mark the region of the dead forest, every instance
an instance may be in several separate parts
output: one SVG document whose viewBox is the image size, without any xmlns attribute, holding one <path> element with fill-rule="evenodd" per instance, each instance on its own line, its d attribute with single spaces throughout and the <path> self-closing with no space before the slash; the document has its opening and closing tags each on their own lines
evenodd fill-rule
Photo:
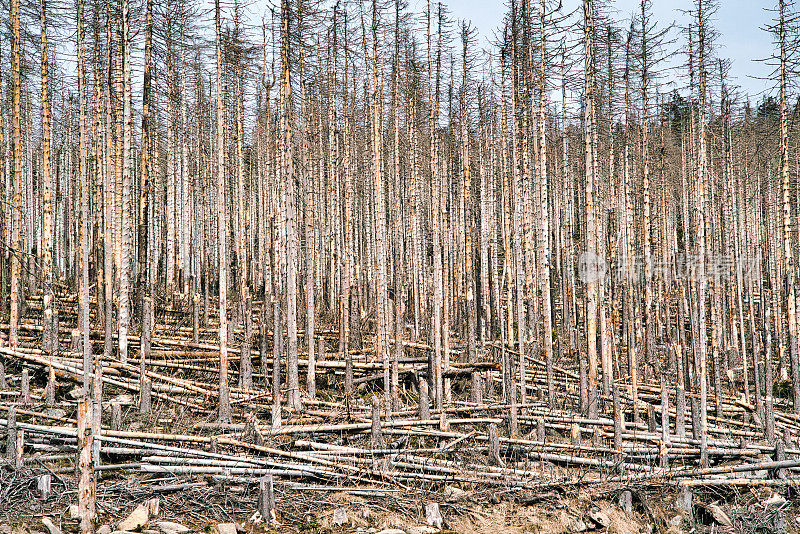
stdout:
<svg viewBox="0 0 800 534">
<path fill-rule="evenodd" d="M 800 528 L 800 359 L 798 337 L 800 238 L 800 99 L 796 96 L 800 13 L 790 0 L 770 6 L 772 91 L 750 96 L 734 84 L 717 38 L 714 0 L 686 2 L 686 26 L 656 19 L 650 0 L 626 14 L 609 1 L 505 0 L 503 23 L 486 39 L 441 2 L 392 0 L 214 0 L 4 0 L 0 5 L 0 319 L 0 526 L 4 533 L 61 532 L 394 532 L 793 532 Z"/>
</svg>

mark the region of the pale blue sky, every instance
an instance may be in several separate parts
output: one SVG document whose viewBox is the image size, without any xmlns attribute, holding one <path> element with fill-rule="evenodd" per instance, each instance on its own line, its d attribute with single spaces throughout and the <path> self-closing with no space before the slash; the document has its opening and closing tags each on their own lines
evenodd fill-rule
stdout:
<svg viewBox="0 0 800 534">
<path fill-rule="evenodd" d="M 774 51 L 771 35 L 762 28 L 770 23 L 774 13 L 766 10 L 773 8 L 773 3 L 754 0 L 719 0 L 718 9 L 711 22 L 719 34 L 716 44 L 716 56 L 732 60 L 729 83 L 739 86 L 743 92 L 749 93 L 752 97 L 773 85 L 769 82 L 751 77 L 767 77 L 772 69 L 763 62 L 753 61 L 767 57 Z M 505 2 L 485 0 L 444 0 L 449 6 L 453 17 L 469 19 L 484 37 L 491 37 L 500 26 L 503 15 L 507 10 Z M 693 8 L 692 0 L 654 0 L 652 7 L 653 19 L 663 28 L 674 22 L 681 27 L 689 22 L 683 11 Z M 631 13 L 639 11 L 639 0 L 616 0 L 610 3 L 614 18 L 621 21 L 630 20 Z M 564 0 L 564 11 L 569 12 L 580 6 L 579 0 Z M 685 37 L 673 44 L 674 48 L 685 45 Z M 622 23 L 621 27 L 627 27 L 627 23 Z M 683 80 L 675 82 L 683 85 Z M 416 3 L 412 0 L 411 7 Z"/>
</svg>

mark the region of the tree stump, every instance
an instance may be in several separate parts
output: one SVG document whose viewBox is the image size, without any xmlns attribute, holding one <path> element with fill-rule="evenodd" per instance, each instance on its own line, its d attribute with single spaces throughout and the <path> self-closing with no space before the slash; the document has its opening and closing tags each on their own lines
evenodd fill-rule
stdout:
<svg viewBox="0 0 800 534">
<path fill-rule="evenodd" d="M 372 402 L 372 415 L 371 438 L 371 443 L 374 448 L 379 448 L 383 447 L 384 443 L 381 427 L 381 422 L 380 415 L 381 409 L 379 397 L 373 397 Z"/>
<path fill-rule="evenodd" d="M 240 346 L 240 361 L 239 388 L 247 390 L 251 390 L 253 386 L 252 373 L 251 346 L 249 340 L 245 340 Z"/>
<path fill-rule="evenodd" d="M 265 522 L 271 522 L 275 520 L 275 505 L 273 487 L 273 475 L 264 475 L 259 481 L 259 512 Z"/>
<path fill-rule="evenodd" d="M 21 375 L 20 397 L 20 401 L 23 406 L 30 406 L 30 380 L 29 373 L 28 369 L 23 369 Z"/>
<path fill-rule="evenodd" d="M 57 384 L 56 383 L 56 377 L 55 372 L 52 366 L 48 367 L 49 377 L 48 382 L 46 388 L 46 404 L 51 407 L 55 405 L 55 396 Z"/>
<path fill-rule="evenodd" d="M 112 410 L 112 416 L 111 429 L 115 431 L 119 431 L 122 426 L 122 408 L 120 404 L 115 402 L 111 404 Z"/>
<path fill-rule="evenodd" d="M 37 489 L 40 493 L 40 498 L 45 501 L 49 498 L 50 493 L 51 489 L 51 485 L 52 475 L 48 473 L 37 476 Z"/>
<path fill-rule="evenodd" d="M 425 421 L 430 419 L 430 404 L 427 378 L 420 378 L 419 383 L 419 416 L 420 420 Z"/>
<path fill-rule="evenodd" d="M 505 464 L 500 454 L 500 446 L 497 426 L 495 423 L 491 423 L 488 428 L 488 456 L 489 464 L 503 467 Z"/>
<path fill-rule="evenodd" d="M 142 382 L 140 394 L 140 403 L 139 410 L 141 414 L 146 415 L 150 414 L 152 410 L 152 402 L 151 398 L 152 390 L 152 382 L 149 378 L 144 378 Z"/>
<path fill-rule="evenodd" d="M 7 423 L 6 456 L 8 462 L 13 465 L 15 461 L 16 456 L 17 444 L 16 446 L 17 433 L 16 408 L 13 406 L 8 410 Z"/>
</svg>

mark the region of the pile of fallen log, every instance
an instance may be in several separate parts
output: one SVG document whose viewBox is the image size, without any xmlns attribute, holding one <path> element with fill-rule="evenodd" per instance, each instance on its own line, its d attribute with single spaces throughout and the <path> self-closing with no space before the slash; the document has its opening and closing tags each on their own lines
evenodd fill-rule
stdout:
<svg viewBox="0 0 800 534">
<path fill-rule="evenodd" d="M 52 477 L 75 478 L 82 513 L 89 514 L 97 487 L 132 475 L 158 492 L 181 491 L 210 483 L 233 482 L 259 488 L 261 513 L 267 518 L 274 508 L 274 484 L 321 491 L 384 492 L 423 487 L 435 492 L 452 486 L 545 492 L 554 487 L 623 487 L 658 484 L 679 487 L 685 492 L 696 486 L 785 488 L 800 484 L 800 418 L 776 402 L 771 440 L 758 410 L 731 392 L 718 401 L 719 410 L 708 415 L 705 444 L 696 433 L 692 394 L 679 406 L 665 382 L 639 381 L 635 394 L 622 378 L 600 400 L 599 416 L 587 417 L 575 399 L 582 377 L 567 366 L 553 369 L 560 402 L 554 410 L 545 399 L 545 364 L 529 357 L 526 404 L 504 401 L 504 378 L 495 345 L 485 347 L 483 362 L 451 363 L 445 374 L 453 380 L 480 372 L 488 390 L 481 403 L 471 403 L 456 394 L 442 409 L 431 408 L 426 379 L 429 346 L 411 341 L 399 366 L 404 388 L 401 405 L 392 411 L 381 388 L 381 364 L 369 350 L 360 350 L 346 366 L 339 353 L 320 351 L 315 362 L 317 395 L 303 400 L 303 410 L 276 415 L 275 377 L 286 365 L 263 347 L 254 353 L 249 379 L 243 381 L 238 367 L 231 368 L 233 422 L 216 421 L 219 381 L 213 332 L 205 330 L 196 342 L 185 329 L 154 328 L 148 355 L 133 363 L 97 353 L 91 377 L 84 376 L 83 355 L 65 340 L 60 351 L 52 355 L 38 348 L 36 325 L 23 322 L 23 341 L 18 348 L 0 347 L 0 427 L 5 433 L 5 469 L 32 472 L 43 495 L 50 494 Z M 99 398 L 85 399 L 83 386 L 90 379 L 103 384 Z M 352 372 L 352 393 L 344 394 L 344 372 Z M 709 467 L 699 468 L 702 454 L 709 457 Z"/>
</svg>

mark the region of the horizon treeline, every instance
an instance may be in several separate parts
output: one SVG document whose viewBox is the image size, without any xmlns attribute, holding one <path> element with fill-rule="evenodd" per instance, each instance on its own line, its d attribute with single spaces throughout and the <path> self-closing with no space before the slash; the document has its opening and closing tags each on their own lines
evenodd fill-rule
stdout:
<svg viewBox="0 0 800 534">
<path fill-rule="evenodd" d="M 231 420 L 228 351 L 236 349 L 243 370 L 259 343 L 265 383 L 291 412 L 316 395 L 315 361 L 324 356 L 347 362 L 343 390 L 351 394 L 353 353 L 381 362 L 386 408 L 397 410 L 402 400 L 398 366 L 408 351 L 422 350 L 429 360 L 426 382 L 436 410 L 462 399 L 476 404 L 496 395 L 515 409 L 536 398 L 555 406 L 575 402 L 588 417 L 595 417 L 618 395 L 627 395 L 640 418 L 639 392 L 649 384 L 674 383 L 678 434 L 690 431 L 705 444 L 708 410 L 724 418 L 726 394 L 752 406 L 769 440 L 774 439 L 774 390 L 800 413 L 797 310 L 800 103 L 791 92 L 796 74 L 797 14 L 791 2 L 779 0 L 774 12 L 775 92 L 754 98 L 740 93 L 728 80 L 729 61 L 715 55 L 714 2 L 694 0 L 688 28 L 655 20 L 648 0 L 626 18 L 611 17 L 613 3 L 585 0 L 573 12 L 553 0 L 505 2 L 503 25 L 484 43 L 469 22 L 452 19 L 445 4 L 429 1 L 413 10 L 405 2 L 281 0 L 280 5 L 138 0 L 58 2 L 12 0 L 0 8 L 0 238 L 0 300 L 11 347 L 18 347 L 21 321 L 40 325 L 42 349 L 57 352 L 59 324 L 76 328 L 73 346 L 83 352 L 85 390 L 91 390 L 98 354 L 145 364 L 152 330 L 166 337 L 175 328 L 207 329 L 220 346 L 219 417 Z M 498 364 L 501 380 L 477 371 L 466 384 L 446 373 L 457 362 Z M 580 374 L 580 398 L 564 398 L 554 385 L 555 366 Z M 266 340 L 286 362 L 285 382 L 266 383 Z M 337 334 L 326 345 L 313 342 L 322 331 Z M 252 379 L 240 372 L 238 388 L 253 389 Z M 256 333 L 244 319 L 256 314 Z"/>
</svg>

